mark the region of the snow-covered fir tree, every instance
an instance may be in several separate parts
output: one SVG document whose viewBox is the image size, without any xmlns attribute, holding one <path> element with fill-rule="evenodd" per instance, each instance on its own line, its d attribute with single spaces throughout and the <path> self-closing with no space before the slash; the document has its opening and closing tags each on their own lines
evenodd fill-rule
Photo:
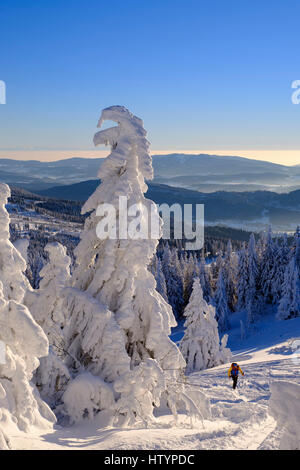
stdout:
<svg viewBox="0 0 300 470">
<path fill-rule="evenodd" d="M 210 275 L 208 271 L 206 263 L 204 254 L 204 250 L 201 251 L 201 255 L 198 272 L 199 270 L 199 278 L 203 293 L 203 298 L 208 302 L 212 301 L 211 300 L 212 295 L 211 284 Z"/>
<path fill-rule="evenodd" d="M 168 243 L 166 243 L 162 258 L 162 267 L 166 282 L 169 303 L 171 306 L 174 314 L 177 319 L 181 316 L 184 303 L 183 281 L 181 268 L 176 249 L 170 249 Z"/>
<path fill-rule="evenodd" d="M 224 335 L 220 344 L 218 324 L 215 318 L 215 308 L 207 303 L 203 297 L 203 293 L 199 278 L 195 278 L 193 288 L 190 300 L 184 311 L 184 316 L 186 317 L 185 326 L 185 332 L 180 344 L 180 348 L 187 363 L 187 373 L 198 371 L 216 366 L 231 361 L 231 351 L 226 347 L 228 335 Z"/>
<path fill-rule="evenodd" d="M 10 194 L 10 188 L 5 184 L 0 182 L 0 221 L 1 233 L 2 235 L 0 239 L 0 266 L 1 280 L 3 284 L 3 291 L 5 299 L 10 300 L 14 300 L 19 302 L 23 301 L 26 290 L 30 287 L 28 280 L 25 275 L 26 263 L 22 256 L 9 239 L 9 216 L 7 211 L 5 205 Z"/>
<path fill-rule="evenodd" d="M 192 254 L 184 254 L 181 258 L 181 267 L 183 274 L 183 292 L 184 304 L 187 305 L 192 291 L 194 279 L 199 275 L 199 265 L 196 257 Z"/>
<path fill-rule="evenodd" d="M 29 308 L 38 324 L 42 327 L 49 339 L 50 344 L 59 346 L 61 343 L 61 333 L 66 321 L 62 305 L 63 301 L 63 290 L 67 285 L 70 280 L 70 258 L 66 253 L 66 247 L 57 242 L 46 244 L 45 251 L 48 254 L 49 260 L 43 267 L 40 272 L 41 279 L 38 291 L 29 291 L 26 296 L 26 304 Z"/>
<path fill-rule="evenodd" d="M 128 229 L 139 226 L 146 220 L 151 211 L 159 222 L 157 207 L 143 196 L 147 189 L 145 180 L 154 177 L 143 122 L 123 107 L 114 106 L 103 110 L 99 124 L 99 128 L 105 120 L 115 121 L 118 126 L 96 133 L 94 140 L 96 145 L 105 143 L 111 145 L 111 153 L 102 164 L 99 173 L 101 184 L 83 207 L 82 213 L 91 213 L 86 220 L 80 243 L 75 251 L 77 262 L 71 281 L 71 287 L 66 290 L 64 307 L 67 313 L 69 325 L 68 338 L 68 350 L 70 358 L 69 363 L 74 378 L 69 385 L 63 397 L 67 410 L 74 410 L 74 396 L 84 397 L 84 407 L 92 414 L 102 409 L 113 409 L 117 416 L 123 416 L 127 423 L 135 419 L 152 420 L 153 404 L 158 405 L 160 397 L 164 397 L 171 409 L 175 409 L 178 401 L 184 401 L 188 407 L 192 404 L 176 382 L 176 377 L 185 366 L 185 362 L 178 348 L 169 338 L 171 327 L 176 325 L 171 308 L 157 291 L 154 277 L 147 268 L 155 252 L 158 242 L 156 238 L 145 237 L 144 234 L 132 238 L 119 232 L 122 215 L 119 211 L 120 196 L 124 196 L 126 209 L 134 208 L 136 213 L 128 212 Z M 110 222 L 101 210 L 115 208 L 116 224 Z M 98 237 L 100 223 L 107 228 L 107 236 Z M 91 395 L 81 393 L 87 380 Z M 79 403 L 77 408 L 83 409 L 83 404 Z M 138 223 L 136 210 L 140 212 Z M 95 395 L 95 385 L 98 391 Z"/>
<path fill-rule="evenodd" d="M 168 302 L 167 289 L 165 277 L 162 268 L 162 264 L 161 259 L 157 257 L 157 268 L 156 275 L 155 280 L 156 278 L 156 288 L 159 293 L 163 298 L 166 302 Z"/>
<path fill-rule="evenodd" d="M 270 226 L 267 235 L 264 250 L 261 257 L 261 266 L 259 278 L 259 285 L 260 293 L 262 297 L 262 302 L 270 304 L 274 303 L 273 286 L 275 274 L 275 255 L 276 247 L 272 235 L 272 230 Z"/>
<path fill-rule="evenodd" d="M 243 246 L 238 255 L 237 283 L 237 310 L 242 310 L 246 308 L 247 289 L 248 283 L 248 261 L 245 243 L 243 243 Z"/>
<path fill-rule="evenodd" d="M 285 273 L 283 286 L 282 291 L 282 297 L 279 304 L 278 308 L 277 319 L 284 320 L 300 316 L 300 282 L 299 271 L 296 262 L 296 257 L 294 256 L 291 260 L 286 268 Z"/>
<path fill-rule="evenodd" d="M 271 275 L 272 279 L 272 295 L 274 304 L 278 304 L 282 296 L 282 292 L 283 288 L 285 271 L 288 264 L 290 260 L 290 247 L 289 249 L 287 234 L 284 234 L 282 241 L 279 243 L 277 242 L 274 248 L 274 266 L 273 271 Z"/>
<path fill-rule="evenodd" d="M 247 255 L 247 264 L 248 268 L 247 285 L 246 301 L 247 317 L 247 323 L 249 324 L 254 322 L 260 310 L 259 299 L 259 271 L 258 260 L 256 250 L 256 244 L 254 234 L 251 234 L 248 246 Z"/>
<path fill-rule="evenodd" d="M 237 261 L 236 257 L 233 252 L 231 240 L 229 239 L 227 244 L 226 251 L 223 263 L 223 277 L 225 282 L 226 292 L 228 304 L 229 309 L 233 312 L 235 308 L 237 295 L 236 292 L 237 284 L 236 277 Z"/>
<path fill-rule="evenodd" d="M 294 236 L 293 244 L 292 245 L 291 256 L 293 256 L 295 260 L 295 265 L 296 265 L 299 272 L 300 272 L 300 228 L 298 225 Z"/>
<path fill-rule="evenodd" d="M 220 271 L 223 266 L 224 262 L 222 253 L 219 252 L 215 261 L 212 263 L 211 270 L 213 284 L 213 288 L 215 291 L 216 287 L 217 281 L 219 274 Z"/>
<path fill-rule="evenodd" d="M 45 251 L 48 255 L 49 261 L 45 264 L 40 273 L 41 279 L 38 291 L 28 291 L 25 297 L 25 303 L 29 308 L 38 324 L 42 327 L 48 338 L 50 347 L 49 354 L 40 360 L 40 366 L 35 373 L 34 380 L 43 398 L 54 410 L 61 401 L 62 396 L 70 379 L 69 371 L 64 363 L 64 359 L 66 354 L 65 349 L 64 329 L 67 321 L 63 307 L 64 295 L 64 290 L 70 280 L 70 258 L 66 253 L 66 248 L 57 242 L 46 244 Z"/>
<path fill-rule="evenodd" d="M 19 253 L 9 240 L 9 216 L 6 210 L 5 205 L 10 194 L 9 188 L 6 184 L 0 183 L 0 245 L 1 249 L 0 258 L 0 334 L 1 348 L 4 355 L 0 362 L 0 449 L 10 448 L 9 433 L 16 427 L 24 431 L 29 431 L 32 426 L 40 426 L 50 430 L 55 419 L 50 409 L 41 399 L 35 387 L 31 382 L 32 374 L 39 364 L 39 358 L 48 354 L 48 340 L 43 331 L 34 320 L 26 306 L 22 303 L 25 291 L 28 284 L 23 273 L 26 267 L 26 263 Z"/>
<path fill-rule="evenodd" d="M 220 268 L 219 274 L 217 282 L 217 286 L 214 298 L 214 304 L 216 311 L 216 317 L 220 331 L 227 331 L 230 327 L 229 319 L 230 311 L 228 305 L 228 303 L 225 280 L 224 282 L 223 268 Z"/>
<path fill-rule="evenodd" d="M 150 264 L 148 267 L 149 271 L 151 272 L 154 277 L 156 281 L 156 290 L 161 294 L 164 299 L 168 302 L 167 290 L 165 278 L 162 268 L 162 263 L 160 258 L 159 258 L 157 254 L 155 254 L 152 259 Z"/>
</svg>

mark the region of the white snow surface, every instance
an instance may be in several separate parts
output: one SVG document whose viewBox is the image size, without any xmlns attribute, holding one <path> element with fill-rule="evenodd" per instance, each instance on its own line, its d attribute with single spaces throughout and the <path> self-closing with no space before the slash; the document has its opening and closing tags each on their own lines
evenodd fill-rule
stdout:
<svg viewBox="0 0 300 470">
<path fill-rule="evenodd" d="M 10 435 L 12 447 L 18 449 L 95 449 L 116 450 L 149 449 L 161 450 L 242 449 L 257 450 L 287 448 L 297 448 L 299 436 L 299 394 L 300 362 L 299 357 L 293 348 L 293 341 L 300 338 L 300 318 L 284 321 L 275 321 L 273 313 L 266 315 L 264 320 L 257 324 L 254 331 L 244 340 L 240 340 L 240 313 L 233 316 L 229 339 L 229 345 L 233 353 L 233 360 L 238 362 L 245 373 L 245 378 L 241 377 L 237 390 L 233 392 L 227 373 L 228 364 L 192 374 L 186 377 L 186 382 L 193 384 L 189 389 L 190 397 L 196 391 L 204 392 L 211 402 L 211 418 L 191 423 L 185 414 L 181 413 L 176 426 L 170 411 L 161 411 L 150 427 L 146 428 L 142 422 L 131 428 L 111 427 L 109 412 L 100 412 L 93 421 L 85 420 L 68 428 L 55 426 L 53 432 L 42 431 L 28 434 L 13 429 Z M 295 409 L 294 420 L 289 420 Z M 284 427 L 288 420 L 291 426 Z"/>
</svg>

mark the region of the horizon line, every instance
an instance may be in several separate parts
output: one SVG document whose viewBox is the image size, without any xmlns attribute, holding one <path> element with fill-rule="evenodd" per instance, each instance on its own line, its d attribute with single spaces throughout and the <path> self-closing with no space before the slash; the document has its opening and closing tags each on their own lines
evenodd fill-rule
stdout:
<svg viewBox="0 0 300 470">
<path fill-rule="evenodd" d="M 150 150 L 150 155 L 168 155 L 173 154 L 198 155 L 203 154 L 221 156 L 233 156 L 272 163 L 287 166 L 294 166 L 300 163 L 300 150 L 266 150 L 244 149 L 236 150 L 228 149 L 222 150 L 214 149 L 180 150 L 176 149 L 164 150 L 155 150 Z M 69 150 L 51 149 L 45 150 L 33 149 L 29 150 L 15 149 L 5 149 L 0 151 L 0 158 L 6 159 L 26 161 L 35 160 L 47 163 L 72 158 L 104 158 L 109 155 L 111 149 L 103 150 Z"/>
</svg>

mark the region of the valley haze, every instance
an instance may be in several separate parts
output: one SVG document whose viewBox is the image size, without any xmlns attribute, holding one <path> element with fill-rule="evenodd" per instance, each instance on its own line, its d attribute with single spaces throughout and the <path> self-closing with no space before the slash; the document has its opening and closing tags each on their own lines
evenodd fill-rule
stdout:
<svg viewBox="0 0 300 470">
<path fill-rule="evenodd" d="M 300 165 L 290 166 L 236 156 L 225 156 L 202 154 L 198 155 L 177 153 L 165 155 L 153 155 L 154 180 L 148 183 L 148 197 L 158 204 L 205 204 L 205 225 L 217 224 L 254 231 L 266 230 L 270 224 L 275 231 L 292 231 L 300 222 Z M 0 158 L 0 179 L 13 187 L 18 187 L 43 196 L 58 199 L 86 201 L 101 182 L 96 178 L 104 158 L 87 158 L 75 157 L 66 159 L 48 162 L 33 160 L 26 161 Z"/>
</svg>

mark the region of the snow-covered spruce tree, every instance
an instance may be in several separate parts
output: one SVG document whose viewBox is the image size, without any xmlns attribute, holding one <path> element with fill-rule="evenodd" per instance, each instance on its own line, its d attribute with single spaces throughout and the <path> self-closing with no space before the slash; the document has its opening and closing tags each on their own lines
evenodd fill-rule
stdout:
<svg viewBox="0 0 300 470">
<path fill-rule="evenodd" d="M 24 274 L 26 267 L 26 263 L 19 252 L 9 240 L 9 215 L 5 207 L 7 200 L 10 196 L 10 188 L 5 184 L 0 182 L 0 226 L 1 230 L 0 247 L 0 278 L 3 284 L 3 290 L 5 299 L 10 300 L 14 300 L 22 303 L 26 290 L 30 287 L 29 282 Z"/>
<path fill-rule="evenodd" d="M 246 249 L 244 241 L 242 248 L 239 253 L 238 256 L 237 282 L 237 310 L 242 310 L 246 308 L 246 300 L 248 280 L 248 269 L 247 256 Z"/>
<path fill-rule="evenodd" d="M 5 184 L 0 184 L 0 245 L 1 249 L 0 258 L 0 340 L 4 355 L 0 362 L 0 448 L 9 448 L 9 434 L 14 426 L 26 432 L 33 426 L 38 426 L 48 430 L 56 419 L 48 407 L 41 399 L 31 380 L 33 372 L 39 365 L 39 358 L 48 354 L 48 342 L 46 336 L 34 320 L 28 309 L 22 302 L 27 283 L 24 278 L 25 262 L 9 240 L 9 216 L 5 208 L 10 192 L 9 187 Z"/>
<path fill-rule="evenodd" d="M 61 330 L 65 325 L 66 319 L 63 311 L 62 302 L 62 292 L 70 280 L 70 265 L 71 261 L 69 257 L 66 253 L 66 247 L 57 242 L 46 244 L 45 250 L 49 258 L 49 262 L 44 265 L 40 272 L 41 279 L 38 291 L 29 291 L 26 296 L 26 303 L 38 324 L 41 326 L 48 337 L 50 344 L 59 346 L 61 343 Z"/>
<path fill-rule="evenodd" d="M 183 297 L 185 307 L 188 303 L 192 291 L 194 279 L 199 276 L 199 267 L 198 262 L 196 257 L 194 257 L 191 253 L 188 257 L 186 254 L 181 257 L 180 263 L 181 261 L 181 267 L 183 275 Z"/>
<path fill-rule="evenodd" d="M 162 268 L 162 263 L 160 258 L 155 254 L 152 259 L 150 264 L 148 267 L 149 271 L 151 272 L 154 277 L 156 281 L 156 290 L 161 294 L 164 299 L 168 302 L 167 291 L 166 283 L 164 274 Z"/>
<path fill-rule="evenodd" d="M 259 285 L 263 303 L 266 303 L 270 304 L 274 303 L 273 291 L 273 287 L 275 271 L 275 245 L 273 241 L 272 232 L 271 226 L 267 234 L 264 251 L 263 250 L 261 261 L 261 266 L 259 280 Z"/>
<path fill-rule="evenodd" d="M 204 250 L 202 250 L 201 255 L 201 257 L 199 265 L 199 278 L 203 293 L 203 298 L 208 302 L 210 302 L 212 297 L 211 282 L 209 274 L 207 268 L 204 254 Z"/>
<path fill-rule="evenodd" d="M 70 379 L 70 375 L 64 361 L 66 353 L 65 348 L 64 328 L 67 320 L 65 316 L 63 305 L 64 297 L 64 290 L 70 280 L 70 266 L 71 260 L 66 253 L 66 248 L 57 242 L 46 244 L 45 251 L 48 254 L 49 262 L 45 264 L 40 273 L 41 279 L 38 291 L 28 291 L 25 297 L 25 303 L 33 315 L 35 320 L 43 329 L 48 338 L 50 347 L 48 356 L 41 359 L 40 366 L 36 371 L 34 375 L 34 381 L 37 386 L 42 397 L 54 410 L 60 402 L 62 395 Z"/>
<path fill-rule="evenodd" d="M 267 241 L 267 237 L 265 232 L 263 231 L 261 232 L 260 233 L 258 239 L 256 243 L 256 254 L 258 262 L 258 264 L 261 264 L 264 252 L 265 252 Z"/>
<path fill-rule="evenodd" d="M 282 297 L 280 301 L 278 309 L 277 318 L 281 320 L 286 320 L 291 318 L 300 317 L 300 282 L 299 271 L 296 264 L 295 257 L 293 257 L 290 262 L 286 268 L 282 292 Z"/>
<path fill-rule="evenodd" d="M 41 278 L 40 277 L 40 272 L 47 261 L 45 252 L 44 251 L 44 242 L 43 238 L 42 241 L 37 238 L 36 233 L 33 233 L 29 244 L 28 251 L 28 262 L 26 274 L 28 278 L 33 289 L 38 289 Z"/>
<path fill-rule="evenodd" d="M 183 282 L 181 269 L 176 249 L 170 249 L 168 242 L 165 246 L 162 258 L 162 267 L 166 282 L 168 298 L 169 303 L 171 306 L 174 314 L 177 320 L 181 316 L 184 303 L 183 290 Z"/>
<path fill-rule="evenodd" d="M 157 286 L 156 284 L 156 289 L 166 302 L 168 302 L 167 290 L 165 277 L 162 268 L 162 263 L 160 259 L 161 258 L 157 258 L 157 263 L 156 280 Z"/>
<path fill-rule="evenodd" d="M 230 311 L 228 306 L 228 302 L 225 282 L 223 272 L 223 268 L 220 268 L 219 274 L 217 282 L 217 286 L 214 298 L 214 304 L 216 311 L 216 317 L 220 331 L 227 331 L 230 327 L 229 319 Z"/>
<path fill-rule="evenodd" d="M 288 241 L 287 234 L 284 234 L 283 240 L 280 244 L 276 244 L 274 255 L 274 270 L 272 274 L 273 283 L 272 284 L 272 289 L 273 303 L 277 305 L 282 296 L 283 287 L 284 283 L 284 279 L 285 271 L 290 260 L 290 256 L 291 252 L 288 245 Z"/>
<path fill-rule="evenodd" d="M 199 278 L 195 278 L 193 288 L 190 300 L 184 311 L 184 316 L 186 317 L 185 326 L 185 333 L 180 345 L 181 351 L 187 363 L 187 372 L 189 373 L 213 367 L 231 361 L 231 351 L 226 347 L 228 336 L 224 335 L 220 344 L 218 328 L 218 324 L 215 318 L 215 308 L 204 300 L 203 293 L 200 283 Z"/>
<path fill-rule="evenodd" d="M 300 272 L 300 227 L 298 226 L 295 233 L 293 242 L 291 256 L 293 256 L 295 260 L 295 263 L 299 272 Z"/>
<path fill-rule="evenodd" d="M 222 253 L 219 253 L 214 263 L 212 263 L 211 269 L 214 286 L 213 285 L 214 290 L 215 290 L 220 270 L 223 266 L 224 263 Z"/>
<path fill-rule="evenodd" d="M 176 382 L 176 378 L 186 365 L 178 348 L 169 338 L 171 327 L 176 324 L 171 308 L 156 290 L 155 279 L 147 268 L 155 252 L 158 242 L 142 233 L 138 236 L 127 235 L 141 223 L 148 227 L 147 215 L 152 211 L 159 223 L 157 207 L 143 196 L 147 189 L 145 180 L 154 177 L 143 122 L 123 107 L 115 106 L 103 110 L 99 123 L 99 128 L 107 119 L 116 122 L 117 126 L 97 133 L 93 141 L 96 145 L 105 143 L 111 145 L 111 153 L 102 164 L 99 174 L 102 182 L 83 207 L 82 212 L 90 214 L 86 221 L 80 242 L 75 251 L 77 262 L 71 281 L 72 287 L 66 290 L 65 307 L 69 317 L 68 352 L 77 360 L 70 363 L 75 378 L 68 387 L 63 397 L 67 411 L 77 408 L 96 411 L 112 408 L 110 389 L 116 402 L 114 406 L 117 414 L 124 417 L 126 424 L 138 419 L 149 422 L 152 418 L 153 404 L 158 405 L 160 397 L 164 397 L 173 411 L 180 402 L 191 408 L 195 406 Z M 89 380 L 91 395 L 84 395 L 85 405 L 74 403 L 74 396 L 83 396 L 85 379 Z M 102 209 L 113 211 L 117 224 L 109 222 Z M 128 212 L 128 220 L 119 210 L 119 203 L 123 203 Z M 107 236 L 98 236 L 100 226 L 107 228 Z M 128 223 L 128 231 L 121 233 L 120 224 Z M 104 392 L 95 394 L 95 376 L 98 388 Z M 139 223 L 137 223 L 137 209 L 139 213 Z"/>
<path fill-rule="evenodd" d="M 258 260 L 256 250 L 256 246 L 254 234 L 251 234 L 248 246 L 247 255 L 247 264 L 248 268 L 247 285 L 246 301 L 247 317 L 247 324 L 253 323 L 255 320 L 260 310 L 261 306 L 259 303 L 260 294 L 259 296 L 259 271 Z"/>
<path fill-rule="evenodd" d="M 223 275 L 226 288 L 226 292 L 229 310 L 233 312 L 235 308 L 237 295 L 236 293 L 237 285 L 236 277 L 237 263 L 236 257 L 233 252 L 231 240 L 228 240 L 223 266 Z"/>
</svg>

